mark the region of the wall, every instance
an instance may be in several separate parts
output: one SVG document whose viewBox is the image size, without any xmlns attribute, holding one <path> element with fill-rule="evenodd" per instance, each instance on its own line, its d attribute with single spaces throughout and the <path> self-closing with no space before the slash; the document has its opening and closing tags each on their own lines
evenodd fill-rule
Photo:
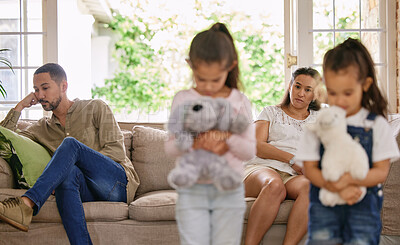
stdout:
<svg viewBox="0 0 400 245">
<path fill-rule="evenodd" d="M 69 87 L 68 88 L 68 95 L 69 99 L 79 98 L 82 99 L 86 99 L 91 98 L 91 38 L 92 26 L 94 22 L 93 16 L 83 13 L 86 12 L 79 7 L 76 1 L 70 1 L 58 1 L 58 63 L 66 70 Z"/>
</svg>

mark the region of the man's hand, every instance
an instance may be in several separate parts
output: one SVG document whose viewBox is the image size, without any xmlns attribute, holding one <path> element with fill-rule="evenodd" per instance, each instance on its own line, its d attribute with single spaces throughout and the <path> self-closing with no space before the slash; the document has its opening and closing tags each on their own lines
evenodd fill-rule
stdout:
<svg viewBox="0 0 400 245">
<path fill-rule="evenodd" d="M 33 92 L 32 92 L 29 94 L 16 105 L 14 109 L 16 111 L 21 112 L 23 109 L 28 108 L 38 103 L 38 99 L 37 98 Z"/>
<path fill-rule="evenodd" d="M 226 139 L 228 139 L 231 135 L 231 133 L 214 130 L 212 130 L 207 132 L 199 134 L 195 139 L 193 145 L 193 149 L 202 149 L 213 152 L 214 153 L 218 155 L 222 155 L 226 153 L 229 149 L 229 147 L 226 143 Z"/>
</svg>

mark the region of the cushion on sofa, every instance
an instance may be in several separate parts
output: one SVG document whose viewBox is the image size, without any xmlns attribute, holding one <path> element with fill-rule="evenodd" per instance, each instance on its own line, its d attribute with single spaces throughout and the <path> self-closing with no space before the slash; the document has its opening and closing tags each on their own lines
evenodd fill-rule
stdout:
<svg viewBox="0 0 400 245">
<path fill-rule="evenodd" d="M 173 190 L 164 190 L 162 191 L 156 191 L 147 193 L 139 197 L 129 205 L 129 218 L 133 220 L 142 221 L 175 221 L 175 205 L 177 197 L 177 193 Z"/>
<path fill-rule="evenodd" d="M 132 157 L 132 163 L 140 179 L 140 184 L 136 193 L 136 197 L 148 192 L 162 190 L 172 190 L 167 181 L 168 174 L 175 165 L 175 160 L 166 156 L 164 149 L 164 143 L 168 137 L 166 131 L 142 126 L 135 126 L 133 129 L 133 139 L 132 144 L 133 148 Z"/>
<path fill-rule="evenodd" d="M 381 215 L 382 223 L 382 235 L 391 235 L 400 236 L 400 211 L 399 207 L 400 197 L 400 193 L 398 190 L 400 183 L 400 159 L 395 160 L 397 161 L 392 162 L 390 168 L 388 176 L 385 182 L 383 187 L 384 197 Z M 391 126 L 394 131 L 397 143 L 400 147 L 400 117 L 389 122 Z"/>
<path fill-rule="evenodd" d="M 0 188 L 14 188 L 14 179 L 12 171 L 9 165 L 4 159 L 0 158 Z"/>
<path fill-rule="evenodd" d="M 106 221 L 111 222 L 120 221 L 128 219 L 128 208 L 126 203 L 122 202 L 102 202 L 89 202 L 83 203 L 85 214 L 86 219 L 88 222 L 99 221 Z M 55 196 L 51 195 L 44 204 L 41 209 L 39 213 L 35 216 L 33 216 L 32 222 L 44 223 L 46 222 L 57 223 L 61 223 L 61 219 L 58 210 L 55 198 Z M 18 189 L 0 189 L 0 201 L 11 197 L 20 196 L 24 194 L 26 190 Z"/>
<path fill-rule="evenodd" d="M 131 160 L 132 158 L 132 140 L 133 136 L 132 131 L 126 130 L 121 130 L 123 134 L 124 138 L 124 142 L 126 154 L 129 159 Z"/>
<path fill-rule="evenodd" d="M 25 181 L 30 185 L 28 186 L 33 186 L 37 179 L 41 174 L 49 161 L 50 161 L 51 157 L 49 153 L 43 146 L 24 136 L 18 134 L 6 128 L 0 126 L 0 133 L 3 135 L 11 142 L 12 146 L 15 150 L 17 158 L 11 158 L 16 160 L 9 163 L 22 166 L 23 177 L 20 173 L 21 169 L 17 170 L 14 177 L 19 177 L 18 182 Z"/>
</svg>

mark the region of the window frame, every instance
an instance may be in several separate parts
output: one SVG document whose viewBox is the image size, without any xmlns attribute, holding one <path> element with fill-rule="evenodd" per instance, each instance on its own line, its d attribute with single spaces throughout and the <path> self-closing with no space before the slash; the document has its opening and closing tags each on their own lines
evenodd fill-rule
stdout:
<svg viewBox="0 0 400 245">
<path fill-rule="evenodd" d="M 286 81 L 290 81 L 291 72 L 298 67 L 307 66 L 319 66 L 322 64 L 314 64 L 313 59 L 313 33 L 317 31 L 321 31 L 321 29 L 313 29 L 313 0 L 285 0 L 285 29 L 285 66 L 286 64 L 285 73 Z M 382 24 L 381 28 L 371 29 L 348 29 L 345 31 L 359 31 L 360 33 L 366 31 L 382 31 L 383 33 L 380 44 L 381 46 L 380 50 L 384 52 L 383 63 L 375 64 L 384 68 L 385 74 L 380 81 L 381 89 L 388 101 L 389 105 L 389 113 L 398 113 L 398 98 L 397 87 L 396 64 L 396 49 L 396 1 L 380 0 L 379 3 L 380 16 L 384 16 L 381 22 Z M 295 66 L 287 67 L 288 53 L 297 57 L 297 63 Z M 327 31 L 339 32 L 341 30 L 327 29 L 322 30 Z M 297 36 L 293 35 L 293 28 Z"/>
<path fill-rule="evenodd" d="M 42 59 L 44 63 L 52 62 L 57 63 L 58 59 L 57 21 L 57 12 L 58 0 L 42 0 L 42 32 L 32 31 L 22 31 L 22 27 L 19 31 L 5 32 L 0 32 L 0 35 L 17 35 L 21 43 L 19 49 L 21 63 L 23 55 L 28 57 L 29 49 L 24 51 L 27 41 L 23 39 L 28 36 L 37 35 L 42 35 L 42 46 L 43 48 Z M 14 72 L 20 73 L 19 84 L 19 89 L 18 93 L 20 98 L 23 99 L 28 93 L 32 91 L 32 77 L 28 76 L 28 71 L 39 67 L 37 66 L 26 66 L 22 63 L 19 65 L 13 65 Z M 19 26 L 21 27 L 26 20 L 27 11 L 26 4 L 28 0 L 19 0 L 19 11 L 20 15 Z M 0 111 L 7 112 L 17 104 L 19 100 L 11 100 L 6 101 L 2 100 L 0 104 L 5 107 L 0 108 Z M 30 111 L 42 111 L 41 106 L 32 106 L 34 107 L 24 109 L 22 113 L 22 118 L 30 118 Z M 1 70 L 6 70 L 6 67 L 0 67 Z M 43 111 L 44 116 L 46 112 Z"/>
</svg>

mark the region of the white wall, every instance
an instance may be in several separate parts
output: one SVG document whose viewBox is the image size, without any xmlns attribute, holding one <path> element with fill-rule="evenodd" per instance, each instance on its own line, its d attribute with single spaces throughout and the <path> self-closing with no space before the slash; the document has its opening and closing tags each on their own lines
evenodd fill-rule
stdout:
<svg viewBox="0 0 400 245">
<path fill-rule="evenodd" d="M 76 0 L 63 0 L 58 2 L 58 63 L 66 70 L 69 87 L 68 88 L 68 95 L 69 99 L 79 98 L 82 99 L 86 99 L 91 98 L 91 89 L 92 85 L 91 70 L 91 54 L 92 50 L 91 45 L 91 38 L 92 26 L 94 22 L 94 18 L 90 15 L 82 14 L 82 12 L 78 7 Z"/>
</svg>

